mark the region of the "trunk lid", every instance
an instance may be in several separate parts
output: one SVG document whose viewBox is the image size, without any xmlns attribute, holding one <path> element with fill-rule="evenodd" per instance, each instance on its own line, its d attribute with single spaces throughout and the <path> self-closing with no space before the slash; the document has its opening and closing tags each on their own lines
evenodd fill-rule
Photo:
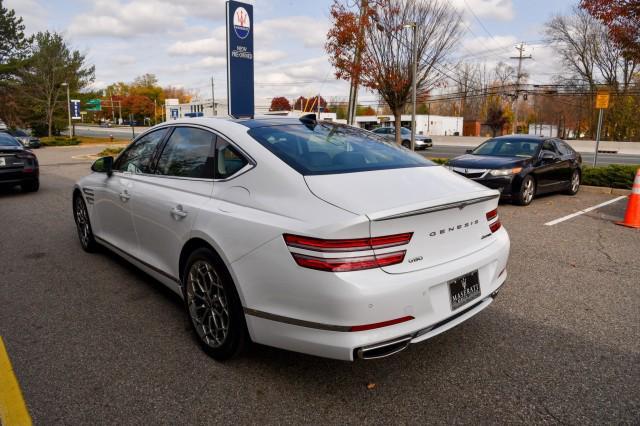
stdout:
<svg viewBox="0 0 640 426">
<path fill-rule="evenodd" d="M 432 267 L 467 255 L 484 248 L 493 242 L 486 214 L 497 207 L 499 193 L 458 175 L 442 167 L 419 167 L 333 175 L 305 176 L 309 189 L 318 197 L 332 204 L 357 214 L 366 215 L 370 221 L 370 236 L 375 237 L 414 232 L 409 245 L 376 250 L 376 254 L 406 250 L 404 262 L 381 268 L 389 273 L 404 273 Z"/>
</svg>

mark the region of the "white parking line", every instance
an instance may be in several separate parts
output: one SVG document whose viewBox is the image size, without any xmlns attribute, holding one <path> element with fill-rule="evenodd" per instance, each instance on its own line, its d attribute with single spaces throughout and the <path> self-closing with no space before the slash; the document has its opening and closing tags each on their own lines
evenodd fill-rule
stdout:
<svg viewBox="0 0 640 426">
<path fill-rule="evenodd" d="M 546 226 L 552 226 L 562 222 L 573 218 L 589 212 L 599 208 L 616 202 L 622 199 L 628 198 L 626 196 L 621 196 L 602 203 L 579 211 L 563 217 L 554 220 L 549 222 L 545 223 Z"/>
</svg>

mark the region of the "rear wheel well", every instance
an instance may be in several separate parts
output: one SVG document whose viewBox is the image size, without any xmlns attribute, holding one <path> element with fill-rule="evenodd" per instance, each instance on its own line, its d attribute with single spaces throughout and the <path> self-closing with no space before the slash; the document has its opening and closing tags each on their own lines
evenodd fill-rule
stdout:
<svg viewBox="0 0 640 426">
<path fill-rule="evenodd" d="M 179 277 L 182 284 L 183 273 L 187 260 L 192 252 L 200 248 L 206 248 L 212 251 L 217 258 L 219 259 L 221 264 L 224 265 L 224 263 L 221 258 L 217 251 L 206 241 L 200 238 L 192 238 L 184 245 L 181 251 L 179 259 Z"/>
</svg>

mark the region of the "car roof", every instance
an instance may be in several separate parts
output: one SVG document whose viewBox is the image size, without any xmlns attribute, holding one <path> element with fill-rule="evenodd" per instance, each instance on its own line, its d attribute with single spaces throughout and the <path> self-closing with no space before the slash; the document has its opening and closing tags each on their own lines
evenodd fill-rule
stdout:
<svg viewBox="0 0 640 426">
<path fill-rule="evenodd" d="M 266 116 L 256 116 L 253 118 L 237 118 L 226 116 L 220 117 L 204 117 L 184 118 L 165 122 L 161 124 L 164 125 L 198 124 L 222 131 L 240 127 L 245 128 L 268 127 L 268 126 L 301 124 L 300 117 Z"/>
<path fill-rule="evenodd" d="M 550 137 L 546 137 L 542 135 L 515 134 L 507 135 L 491 138 L 495 140 L 511 139 L 511 140 L 515 139 L 524 140 L 532 142 L 538 142 L 545 141 L 551 139 L 555 139 Z"/>
</svg>

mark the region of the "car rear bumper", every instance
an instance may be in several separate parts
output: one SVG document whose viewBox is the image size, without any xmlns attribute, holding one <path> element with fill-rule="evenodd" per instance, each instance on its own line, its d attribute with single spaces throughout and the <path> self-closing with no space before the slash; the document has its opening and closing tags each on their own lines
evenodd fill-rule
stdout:
<svg viewBox="0 0 640 426">
<path fill-rule="evenodd" d="M 285 248 L 283 253 L 288 257 L 284 265 L 276 244 L 271 243 L 233 264 L 233 271 L 245 309 L 245 315 L 251 338 L 258 343 L 309 354 L 343 360 L 353 360 L 357 357 L 370 358 L 370 354 L 386 356 L 411 344 L 420 342 L 436 335 L 462 322 L 478 313 L 489 305 L 506 279 L 506 266 L 510 245 L 508 235 L 503 228 L 491 236 L 496 239 L 488 246 L 465 257 L 419 271 L 399 274 L 389 274 L 379 269 L 335 274 L 304 269 L 295 265 Z M 479 297 L 455 310 L 451 308 L 448 281 L 475 270 L 479 273 L 481 293 Z M 349 326 L 377 323 L 412 315 L 411 320 L 397 324 L 365 331 L 348 331 Z"/>
<path fill-rule="evenodd" d="M 0 168 L 0 185 L 16 185 L 25 182 L 33 181 L 39 178 L 39 171 L 37 168 L 30 172 L 25 172 L 24 169 L 11 169 L 13 168 L 4 169 Z"/>
</svg>

